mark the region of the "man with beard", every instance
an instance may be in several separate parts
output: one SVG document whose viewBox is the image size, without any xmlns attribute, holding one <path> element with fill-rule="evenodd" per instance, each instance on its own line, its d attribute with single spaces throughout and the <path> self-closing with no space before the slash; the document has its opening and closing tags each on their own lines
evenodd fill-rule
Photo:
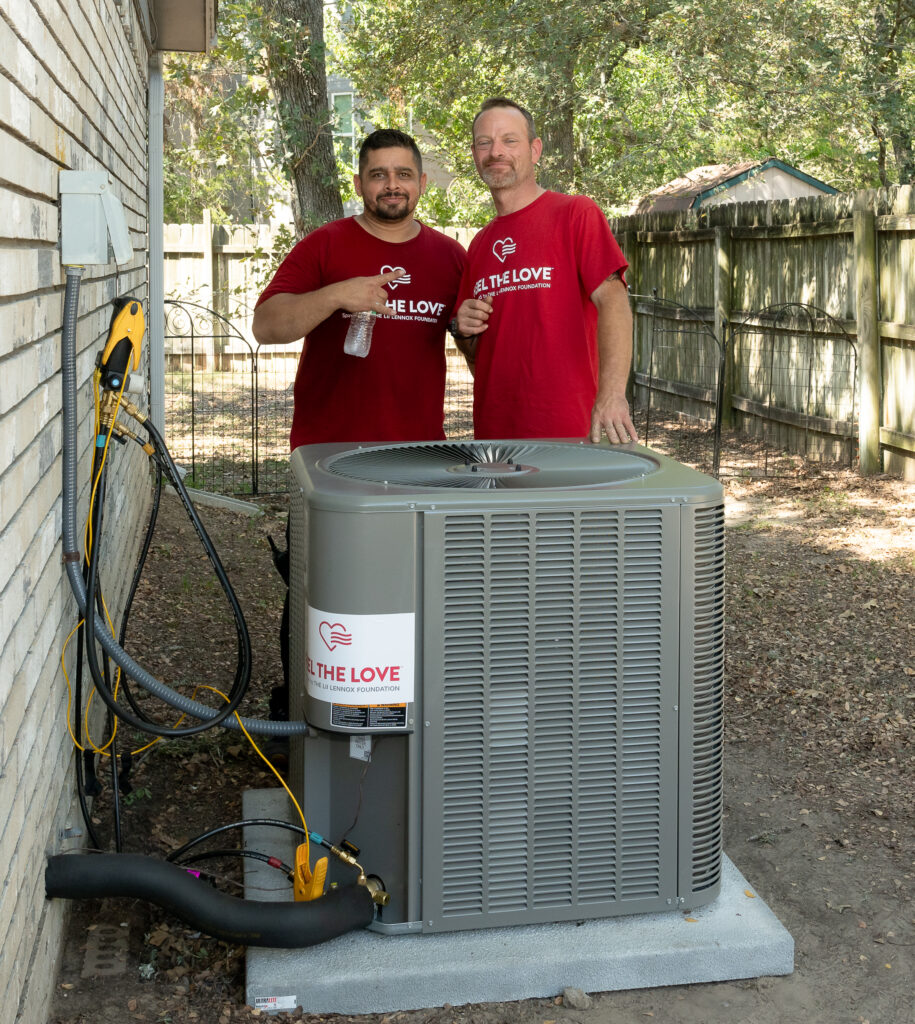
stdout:
<svg viewBox="0 0 915 1024">
<path fill-rule="evenodd" d="M 444 439 L 445 329 L 455 301 L 466 254 L 458 242 L 414 220 L 414 209 L 426 183 L 421 156 L 413 138 L 400 131 L 386 129 L 374 131 L 362 142 L 354 188 L 363 201 L 363 213 L 326 224 L 309 234 L 290 251 L 257 302 L 252 329 L 259 344 L 283 344 L 306 338 L 295 381 L 291 447 L 318 442 L 389 442 Z M 353 313 L 376 313 L 369 353 L 362 358 L 344 353 L 344 342 Z M 280 635 L 285 684 L 272 690 L 270 718 L 288 720 L 288 643 L 289 611 L 287 595 Z M 270 744 L 270 758 L 280 767 L 286 756 L 283 741 Z M 274 559 L 288 586 L 288 555 L 274 548 Z"/>
<path fill-rule="evenodd" d="M 596 444 L 605 434 L 613 444 L 638 440 L 626 397 L 632 340 L 632 322 L 624 276 L 627 263 L 602 212 L 591 199 L 543 190 L 536 181 L 536 165 L 543 151 L 530 113 L 512 101 L 499 96 L 486 101 L 474 119 L 472 153 L 479 175 L 490 188 L 497 215 L 471 242 L 460 289 L 458 311 L 449 328 L 474 370 L 474 429 L 476 438 L 587 437 Z"/>
<path fill-rule="evenodd" d="M 292 249 L 257 302 L 252 333 L 260 344 L 282 344 L 306 338 L 295 382 L 291 448 L 308 443 L 339 441 L 373 442 L 444 439 L 445 328 L 455 300 L 466 253 L 457 242 L 415 220 L 413 211 L 426 183 L 420 152 L 411 136 L 385 128 L 371 133 L 362 143 L 354 186 L 363 203 L 363 213 L 327 224 L 310 233 Z M 344 353 L 344 340 L 353 314 L 367 311 L 376 314 L 369 354 L 363 358 Z"/>
</svg>

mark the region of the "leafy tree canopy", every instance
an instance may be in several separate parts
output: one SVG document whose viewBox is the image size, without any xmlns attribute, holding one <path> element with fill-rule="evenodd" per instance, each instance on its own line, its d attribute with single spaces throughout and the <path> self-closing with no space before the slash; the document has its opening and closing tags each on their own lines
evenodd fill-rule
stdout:
<svg viewBox="0 0 915 1024">
<path fill-rule="evenodd" d="M 429 131 L 447 165 L 458 175 L 459 207 L 483 217 L 481 191 L 475 187 L 469 148 L 470 121 L 483 98 L 507 94 L 532 110 L 545 143 L 542 180 L 545 185 L 590 193 L 607 208 L 617 208 L 697 165 L 775 155 L 843 189 L 913 180 L 912 132 L 915 127 L 915 4 L 908 0 L 755 0 L 751 5 L 724 0 L 382 0 L 354 0 L 334 41 L 341 67 L 384 116 L 406 110 Z"/>
<path fill-rule="evenodd" d="M 172 55 L 166 66 L 166 219 L 198 220 L 206 207 L 218 219 L 261 219 L 268 215 L 283 182 L 290 188 L 298 234 L 342 214 L 333 149 L 332 121 L 327 105 L 322 0 L 223 0 L 219 7 L 218 47 L 208 56 Z"/>
<path fill-rule="evenodd" d="M 325 49 L 321 0 L 223 0 L 219 12 L 219 48 L 207 57 L 170 56 L 167 63 L 166 217 L 178 221 L 197 220 L 208 207 L 216 220 L 262 219 L 285 188 L 293 195 L 297 232 L 341 214 L 340 187 L 349 199 L 349 166 L 334 163 L 324 70 L 325 59 L 353 81 L 371 122 L 413 131 L 456 177 L 447 190 L 430 188 L 419 211 L 426 220 L 442 223 L 480 223 L 492 215 L 488 194 L 475 175 L 469 149 L 470 122 L 483 98 L 506 94 L 532 109 L 545 144 L 540 180 L 547 186 L 591 194 L 608 210 L 625 209 L 632 200 L 700 164 L 776 156 L 844 190 L 915 180 L 915 0 L 674 0 L 359 0 L 333 7 L 332 56 Z"/>
</svg>

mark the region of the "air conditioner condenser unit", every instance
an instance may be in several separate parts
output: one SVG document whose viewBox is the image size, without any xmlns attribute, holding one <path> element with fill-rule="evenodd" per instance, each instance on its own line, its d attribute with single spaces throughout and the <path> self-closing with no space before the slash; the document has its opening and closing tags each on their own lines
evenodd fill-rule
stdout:
<svg viewBox="0 0 915 1024">
<path fill-rule="evenodd" d="M 296 449 L 291 460 L 291 711 L 312 725 L 308 736 L 293 743 L 290 771 L 311 827 L 361 848 L 361 862 L 381 877 L 392 897 L 375 929 L 432 932 L 585 919 L 701 906 L 715 899 L 720 887 L 724 551 L 723 491 L 717 481 L 642 447 L 617 448 L 561 441 L 476 442 L 309 446 Z"/>
</svg>

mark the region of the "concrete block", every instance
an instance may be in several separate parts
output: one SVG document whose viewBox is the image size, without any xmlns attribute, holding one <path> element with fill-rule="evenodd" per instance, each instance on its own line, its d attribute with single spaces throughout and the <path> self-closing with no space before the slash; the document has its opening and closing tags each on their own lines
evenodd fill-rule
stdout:
<svg viewBox="0 0 915 1024">
<path fill-rule="evenodd" d="M 588 993 L 790 974 L 793 970 L 794 940 L 728 858 L 724 856 L 721 893 L 714 903 L 688 914 L 672 912 L 591 921 L 433 934 L 382 935 L 365 929 L 305 950 L 247 949 L 247 1002 L 258 1008 L 277 1011 L 302 1006 L 307 1013 L 380 1013 L 437 1006 L 551 997 L 572 986 Z M 285 817 L 286 798 L 281 790 L 244 793 L 244 817 Z M 249 828 L 245 835 L 245 845 L 289 859 L 292 841 L 277 837 L 276 830 Z M 264 898 L 263 887 L 276 888 L 276 871 L 246 860 L 245 875 L 251 898 Z M 275 899 L 291 899 L 290 889 L 277 890 Z"/>
</svg>

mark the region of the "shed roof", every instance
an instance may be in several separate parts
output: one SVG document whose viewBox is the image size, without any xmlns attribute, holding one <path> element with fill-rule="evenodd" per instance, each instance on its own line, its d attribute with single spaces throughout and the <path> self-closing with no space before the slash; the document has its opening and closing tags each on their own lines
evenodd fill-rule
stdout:
<svg viewBox="0 0 915 1024">
<path fill-rule="evenodd" d="M 704 199 L 715 193 L 735 186 L 745 180 L 770 168 L 776 168 L 807 183 L 817 190 L 827 194 L 835 194 L 837 189 L 776 158 L 771 157 L 761 160 L 750 160 L 729 164 L 704 165 L 693 169 L 683 176 L 658 187 L 640 200 L 633 209 L 633 213 L 658 212 L 689 209 L 700 205 Z"/>
</svg>

